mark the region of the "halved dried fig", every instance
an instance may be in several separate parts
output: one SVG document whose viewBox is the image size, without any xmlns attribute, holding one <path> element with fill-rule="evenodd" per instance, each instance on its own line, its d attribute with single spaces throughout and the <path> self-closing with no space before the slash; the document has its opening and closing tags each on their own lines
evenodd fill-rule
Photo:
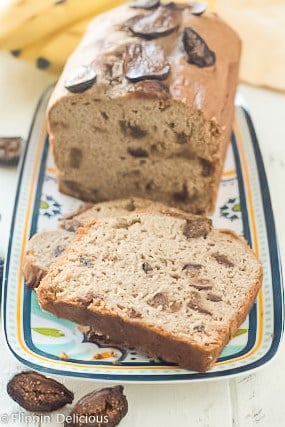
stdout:
<svg viewBox="0 0 285 427">
<path fill-rule="evenodd" d="M 164 5 L 164 6 L 170 9 L 182 11 L 186 9 L 189 9 L 192 14 L 195 15 L 199 16 L 203 14 L 206 11 L 207 7 L 207 3 L 203 2 L 194 2 L 180 3 L 170 2 Z"/>
<path fill-rule="evenodd" d="M 65 82 L 65 88 L 69 91 L 73 93 L 81 93 L 92 87 L 95 82 L 97 77 L 96 73 L 92 67 L 88 66 L 81 66 L 75 71 L 74 76 L 73 76 Z"/>
<path fill-rule="evenodd" d="M 137 8 L 148 9 L 146 10 L 157 8 L 160 4 L 160 0 L 137 0 L 135 1 L 130 3 L 129 6 L 132 8 Z"/>
<path fill-rule="evenodd" d="M 76 404 L 70 414 L 66 418 L 65 427 L 75 427 L 92 426 L 97 427 L 105 425 L 109 427 L 114 427 L 118 425 L 122 419 L 127 414 L 128 408 L 128 403 L 126 397 L 123 393 L 123 386 L 116 386 L 111 388 L 106 388 L 94 391 L 81 398 Z"/>
<path fill-rule="evenodd" d="M 202 15 L 207 9 L 207 5 L 208 6 L 206 2 L 190 2 L 189 6 L 191 7 L 191 13 L 194 15 L 198 16 Z"/>
<path fill-rule="evenodd" d="M 201 36 L 195 31 L 192 28 L 188 27 L 184 29 L 182 39 L 184 48 L 187 54 L 187 62 L 195 65 L 201 68 L 205 67 L 209 67 L 214 65 L 216 61 L 216 56 L 214 52 L 209 48 L 207 44 Z"/>
<path fill-rule="evenodd" d="M 152 13 L 149 13 L 139 16 L 135 19 L 131 20 L 129 28 L 135 35 L 147 39 L 153 39 L 169 35 L 173 32 L 178 28 L 180 19 L 179 18 L 180 14 L 178 14 L 164 7 L 160 7 Z"/>
<path fill-rule="evenodd" d="M 143 81 L 136 82 L 138 83 L 128 85 L 127 90 L 129 94 L 137 97 L 138 98 L 150 98 L 168 99 L 169 97 L 169 89 L 165 84 L 160 81 L 156 80 L 143 80 Z"/>
<path fill-rule="evenodd" d="M 170 64 L 166 61 L 163 50 L 158 46 L 151 42 L 143 42 L 129 45 L 124 56 L 124 70 L 126 77 L 129 81 L 136 82 L 141 80 L 152 79 L 165 80 L 168 76 L 170 72 Z"/>
<path fill-rule="evenodd" d="M 29 411 L 36 412 L 50 412 L 61 408 L 67 404 L 72 403 L 74 396 L 72 392 L 68 390 L 65 386 L 53 379 L 45 377 L 45 376 L 33 371 L 25 371 L 27 372 L 22 372 L 14 376 L 9 382 L 7 386 L 7 391 L 10 397 L 22 407 Z"/>
</svg>

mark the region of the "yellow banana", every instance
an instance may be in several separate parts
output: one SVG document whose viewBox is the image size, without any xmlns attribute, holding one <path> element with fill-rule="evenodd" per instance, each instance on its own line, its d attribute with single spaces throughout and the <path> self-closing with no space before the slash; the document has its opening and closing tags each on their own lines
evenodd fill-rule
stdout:
<svg viewBox="0 0 285 427">
<path fill-rule="evenodd" d="M 124 3 L 124 0 L 12 0 L 2 12 L 0 16 L 0 49 L 11 50 L 19 50 L 43 38 L 86 18 L 90 18 L 104 11 Z"/>
<path fill-rule="evenodd" d="M 64 64 L 77 45 L 84 33 L 88 24 L 95 14 L 93 13 L 92 15 L 57 31 L 43 37 L 39 38 L 39 33 L 34 35 L 34 42 L 21 49 L 13 49 L 12 53 L 16 56 L 34 63 L 38 68 L 47 70 L 47 71 L 58 74 L 62 71 Z M 100 5 L 100 11 L 98 6 L 97 8 L 97 12 L 103 12 L 114 5 L 118 6 L 120 3 L 124 3 L 125 0 L 97 0 L 97 4 Z M 209 8 L 213 10 L 216 0 L 208 0 Z M 0 41 L 3 30 L 0 25 Z M 14 5 L 20 1 L 18 0 L 12 0 Z M 51 2 L 49 0 L 45 0 L 46 5 Z M 185 0 L 175 0 L 179 2 L 185 2 Z M 36 0 L 42 5 L 42 0 Z M 24 0 L 24 2 L 28 2 L 31 0 Z M 2 18 L 0 13 L 0 24 Z M 170 0 L 163 0 L 164 3 Z M 43 9 L 38 8 L 42 13 Z M 17 46 L 20 46 L 18 42 Z"/>
<path fill-rule="evenodd" d="M 22 59 L 34 62 L 37 68 L 43 69 L 53 73 L 60 73 L 64 64 L 79 42 L 83 35 L 91 19 L 86 19 L 62 31 L 58 32 L 51 36 L 46 37 L 21 50 L 12 52 L 14 55 Z"/>
</svg>

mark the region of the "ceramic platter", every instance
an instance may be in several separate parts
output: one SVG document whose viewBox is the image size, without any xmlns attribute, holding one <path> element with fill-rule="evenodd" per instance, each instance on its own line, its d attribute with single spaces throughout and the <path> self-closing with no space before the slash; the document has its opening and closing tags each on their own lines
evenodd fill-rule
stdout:
<svg viewBox="0 0 285 427">
<path fill-rule="evenodd" d="M 81 204 L 79 200 L 60 194 L 57 189 L 57 179 L 45 127 L 45 111 L 51 90 L 49 89 L 40 100 L 33 121 L 20 168 L 18 186 L 13 215 L 2 301 L 3 325 L 7 344 L 14 355 L 23 363 L 33 369 L 55 374 L 116 382 L 162 382 L 207 380 L 230 376 L 252 370 L 265 364 L 276 354 L 283 333 L 283 292 L 277 242 L 269 193 L 263 164 L 253 125 L 249 114 L 242 101 L 237 96 L 234 130 L 226 161 L 213 222 L 216 227 L 229 228 L 244 236 L 257 255 L 261 258 L 264 268 L 264 279 L 262 289 L 248 317 L 235 336 L 225 348 L 216 364 L 209 372 L 201 374 L 180 369 L 176 366 L 167 364 L 159 360 L 148 359 L 132 350 L 127 351 L 120 348 L 111 348 L 106 344 L 89 342 L 79 329 L 77 325 L 69 321 L 59 319 L 41 310 L 37 302 L 34 292 L 26 288 L 21 270 L 21 262 L 25 246 L 29 238 L 37 231 L 56 228 L 58 219 Z M 62 359 L 63 354 L 68 356 L 67 360 Z"/>
</svg>

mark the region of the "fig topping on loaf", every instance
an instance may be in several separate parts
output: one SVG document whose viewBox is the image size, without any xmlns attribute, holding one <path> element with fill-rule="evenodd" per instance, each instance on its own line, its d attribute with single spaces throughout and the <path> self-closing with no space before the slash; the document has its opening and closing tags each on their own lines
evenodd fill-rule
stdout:
<svg viewBox="0 0 285 427">
<path fill-rule="evenodd" d="M 150 40 L 161 37 L 167 36 L 173 32 L 178 28 L 180 19 L 180 14 L 174 12 L 164 7 L 160 7 L 151 13 L 149 13 L 135 17 L 129 21 L 129 28 L 134 35 Z"/>
<path fill-rule="evenodd" d="M 160 0 L 138 0 L 129 4 L 130 7 L 132 8 L 136 8 L 149 9 L 147 10 L 157 8 L 160 4 Z"/>
<path fill-rule="evenodd" d="M 170 64 L 166 61 L 163 50 L 158 46 L 151 42 L 143 42 L 129 45 L 124 56 L 124 69 L 127 79 L 133 82 L 148 79 L 152 79 L 165 80 L 168 76 L 170 72 Z"/>
<path fill-rule="evenodd" d="M 212 222 L 210 219 L 201 217 L 202 218 L 197 218 L 189 220 L 187 220 L 184 228 L 183 233 L 187 238 L 187 239 L 194 238 L 203 237 L 201 236 L 206 237 L 211 230 L 212 228 Z"/>
<path fill-rule="evenodd" d="M 203 14 L 207 9 L 207 3 L 205 2 L 191 2 L 190 5 L 191 9 L 191 13 L 194 15 L 199 16 Z"/>
<path fill-rule="evenodd" d="M 195 65 L 201 68 L 205 67 L 209 67 L 214 65 L 216 61 L 216 56 L 214 52 L 209 48 L 207 44 L 201 36 L 195 31 L 192 28 L 188 27 L 184 29 L 182 39 L 184 48 L 187 54 L 187 62 L 191 64 Z"/>
<path fill-rule="evenodd" d="M 73 93 L 81 93 L 92 87 L 93 85 L 96 81 L 97 76 L 94 70 L 91 66 L 82 66 L 78 68 L 73 77 L 72 77 L 65 82 L 65 88 L 69 91 Z"/>
<path fill-rule="evenodd" d="M 207 3 L 203 2 L 194 2 L 180 3 L 170 2 L 164 6 L 173 10 L 178 10 L 182 11 L 186 9 L 189 9 L 193 15 L 199 16 L 203 14 L 206 11 L 207 7 Z"/>
<path fill-rule="evenodd" d="M 138 98 L 145 98 L 143 99 L 152 98 L 157 98 L 162 99 L 164 100 L 169 98 L 169 88 L 164 84 L 160 81 L 156 80 L 144 80 L 138 82 L 134 84 L 130 84 L 127 89 L 127 90 L 129 94 L 133 94 Z"/>
</svg>

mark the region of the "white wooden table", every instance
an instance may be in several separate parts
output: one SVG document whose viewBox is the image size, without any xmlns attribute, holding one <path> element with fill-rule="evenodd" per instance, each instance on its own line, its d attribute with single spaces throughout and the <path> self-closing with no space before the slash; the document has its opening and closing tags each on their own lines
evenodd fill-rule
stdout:
<svg viewBox="0 0 285 427">
<path fill-rule="evenodd" d="M 258 425 L 260 427 L 285 427 L 284 391 L 285 387 L 285 344 L 283 344 L 276 358 L 268 365 L 255 373 L 232 380 L 222 380 L 203 383 L 160 385 L 126 385 L 125 389 L 129 402 L 129 413 L 121 423 L 121 427 L 168 427 L 172 426 L 207 427 L 249 427 Z M 281 251 L 285 256 L 285 223 L 284 219 L 285 201 L 285 96 L 277 93 L 242 86 L 241 90 L 248 102 L 257 131 L 266 166 L 276 220 Z M 35 105 L 41 93 L 54 78 L 34 69 L 32 65 L 19 62 L 5 54 L 0 54 L 0 135 L 27 135 Z M 25 417 L 26 413 L 13 402 L 6 393 L 7 380 L 16 372 L 24 368 L 13 358 L 5 347 L 2 331 L 0 337 L 0 424 L 11 426 L 61 426 L 61 418 L 55 414 L 45 420 L 31 422 Z M 16 168 L 0 168 L 0 210 L 2 217 L 0 224 L 0 256 L 4 253 L 7 242 L 16 180 Z M 75 392 L 76 399 L 103 384 L 87 381 L 68 379 L 64 383 Z"/>
</svg>

